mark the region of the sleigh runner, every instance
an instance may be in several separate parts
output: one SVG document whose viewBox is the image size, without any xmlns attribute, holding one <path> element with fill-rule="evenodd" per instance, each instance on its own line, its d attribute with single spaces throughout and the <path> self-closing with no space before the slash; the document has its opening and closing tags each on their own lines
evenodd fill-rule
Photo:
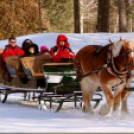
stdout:
<svg viewBox="0 0 134 134">
<path fill-rule="evenodd" d="M 82 105 L 82 93 L 80 85 L 78 81 L 73 81 L 76 77 L 76 72 L 75 72 L 73 63 L 47 63 L 43 65 L 44 74 L 46 83 L 46 92 L 52 92 L 55 94 L 51 95 L 46 95 L 40 96 L 38 97 L 39 101 L 39 104 L 41 104 L 41 101 L 50 101 L 50 109 L 52 105 L 52 102 L 59 103 L 59 105 L 56 111 L 57 112 L 60 110 L 64 102 L 74 102 L 75 107 L 75 109 L 77 105 L 76 104 L 77 102 L 81 102 Z M 99 104 L 102 99 L 102 95 L 100 93 L 96 93 L 94 94 L 98 97 L 92 99 L 95 103 L 94 108 L 96 108 Z M 40 108 L 42 109 L 42 106 L 40 105 L 41 106 Z"/>
</svg>

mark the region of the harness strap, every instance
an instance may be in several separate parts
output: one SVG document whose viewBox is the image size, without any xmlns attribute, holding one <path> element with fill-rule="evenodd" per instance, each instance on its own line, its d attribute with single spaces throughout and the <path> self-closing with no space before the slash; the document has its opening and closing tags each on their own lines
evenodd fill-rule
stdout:
<svg viewBox="0 0 134 134">
<path fill-rule="evenodd" d="M 106 45 L 108 46 L 107 57 L 103 57 L 107 60 L 107 63 L 101 66 L 100 68 L 96 69 L 95 70 L 90 72 L 86 74 L 84 74 L 79 63 L 79 61 L 77 61 L 77 68 L 75 70 L 79 72 L 81 75 L 79 76 L 77 76 L 77 78 L 71 82 L 75 81 L 79 81 L 83 78 L 87 76 L 92 75 L 94 73 L 96 73 L 102 70 L 107 69 L 108 73 L 109 73 L 114 76 L 118 77 L 121 81 L 120 83 L 115 85 L 114 87 L 115 87 L 123 83 L 125 83 L 121 77 L 127 77 L 128 75 L 128 70 L 125 70 L 121 72 L 117 70 L 115 64 L 114 65 L 114 60 L 112 52 L 113 48 L 113 44 L 108 44 L 110 45 Z M 95 53 L 101 53 L 99 52 L 105 49 L 100 49 L 95 51 L 97 52 Z M 127 51 L 128 54 L 128 52 L 132 52 L 131 50 L 129 51 Z M 126 54 L 126 52 L 124 53 Z"/>
</svg>

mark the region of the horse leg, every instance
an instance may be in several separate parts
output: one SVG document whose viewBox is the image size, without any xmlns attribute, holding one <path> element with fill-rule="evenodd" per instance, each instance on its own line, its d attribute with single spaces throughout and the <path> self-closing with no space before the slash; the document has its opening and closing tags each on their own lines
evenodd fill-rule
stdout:
<svg viewBox="0 0 134 134">
<path fill-rule="evenodd" d="M 122 84 L 120 85 L 114 89 L 114 105 L 113 110 L 114 112 L 119 111 L 120 102 L 121 98 L 121 94 L 123 90 L 125 87 L 125 86 L 126 85 Z"/>
<path fill-rule="evenodd" d="M 129 92 L 127 90 L 123 90 L 121 94 L 122 103 L 121 110 L 123 112 L 129 114 L 129 112 L 127 104 L 127 97 L 129 96 Z"/>
<path fill-rule="evenodd" d="M 81 82 L 81 86 L 83 99 L 84 104 L 83 105 L 82 111 L 84 112 L 88 112 L 92 114 L 94 113 L 94 111 L 92 107 L 91 108 L 90 100 L 92 99 L 94 92 L 97 88 L 98 86 L 95 85 L 90 82 L 89 82 L 88 78 L 83 78 Z"/>
<path fill-rule="evenodd" d="M 107 115 L 112 107 L 114 103 L 114 98 L 112 93 L 111 86 L 107 84 L 101 84 L 101 87 L 106 97 L 107 102 L 101 106 L 101 108 L 99 112 L 101 115 Z"/>
</svg>

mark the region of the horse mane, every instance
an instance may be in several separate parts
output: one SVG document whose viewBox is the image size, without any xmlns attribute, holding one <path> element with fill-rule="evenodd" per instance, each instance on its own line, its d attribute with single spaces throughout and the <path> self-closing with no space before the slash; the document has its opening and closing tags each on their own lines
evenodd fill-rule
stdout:
<svg viewBox="0 0 134 134">
<path fill-rule="evenodd" d="M 122 46 L 124 46 L 124 40 L 122 40 L 120 41 L 114 42 L 113 45 L 114 46 L 112 51 L 113 57 L 117 57 L 120 53 Z"/>
</svg>

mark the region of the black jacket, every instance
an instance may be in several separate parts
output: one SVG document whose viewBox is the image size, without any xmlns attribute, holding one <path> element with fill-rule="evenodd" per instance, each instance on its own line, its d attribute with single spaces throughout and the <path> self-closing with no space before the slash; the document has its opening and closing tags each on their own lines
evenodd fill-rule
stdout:
<svg viewBox="0 0 134 134">
<path fill-rule="evenodd" d="M 29 44 L 31 45 L 27 45 L 25 48 L 25 54 L 22 56 L 25 57 L 38 56 L 39 54 L 38 46 L 35 44 Z M 35 52 L 33 54 L 29 52 L 29 48 L 32 47 L 36 48 L 35 49 Z"/>
</svg>

